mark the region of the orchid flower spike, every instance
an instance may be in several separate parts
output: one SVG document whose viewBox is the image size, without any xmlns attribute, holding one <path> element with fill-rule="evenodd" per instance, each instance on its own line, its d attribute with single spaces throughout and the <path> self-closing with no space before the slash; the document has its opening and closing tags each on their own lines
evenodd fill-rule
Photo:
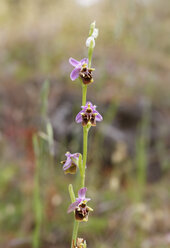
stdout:
<svg viewBox="0 0 170 248">
<path fill-rule="evenodd" d="M 92 102 L 87 102 L 85 106 L 82 106 L 82 110 L 77 114 L 76 118 L 76 122 L 78 123 L 82 123 L 83 126 L 89 125 L 88 124 L 92 126 L 96 126 L 96 121 L 102 121 L 103 119 L 102 117 L 96 109 L 96 106 L 91 103 Z"/>
</svg>

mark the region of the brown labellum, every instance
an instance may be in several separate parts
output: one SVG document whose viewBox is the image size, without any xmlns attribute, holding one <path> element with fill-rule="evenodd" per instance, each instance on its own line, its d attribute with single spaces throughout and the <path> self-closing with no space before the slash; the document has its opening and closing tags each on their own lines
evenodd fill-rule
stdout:
<svg viewBox="0 0 170 248">
<path fill-rule="evenodd" d="M 81 78 L 84 84 L 89 84 L 93 82 L 92 71 L 95 69 L 91 68 L 83 67 L 80 72 L 79 75 Z"/>
</svg>

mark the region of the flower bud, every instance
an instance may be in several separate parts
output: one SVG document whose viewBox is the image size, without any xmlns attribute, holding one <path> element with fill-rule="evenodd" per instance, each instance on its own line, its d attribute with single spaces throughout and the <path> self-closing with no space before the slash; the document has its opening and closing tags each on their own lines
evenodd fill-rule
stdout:
<svg viewBox="0 0 170 248">
<path fill-rule="evenodd" d="M 97 21 L 95 21 L 91 23 L 90 27 L 89 36 L 91 36 L 95 28 L 96 22 Z"/>
<path fill-rule="evenodd" d="M 96 39 L 97 38 L 99 33 L 99 29 L 95 28 L 91 36 L 95 38 Z"/>
<path fill-rule="evenodd" d="M 94 48 L 95 46 L 95 40 L 93 36 L 91 36 L 87 38 L 86 42 L 86 46 L 89 48 L 90 46 L 90 48 Z"/>
</svg>

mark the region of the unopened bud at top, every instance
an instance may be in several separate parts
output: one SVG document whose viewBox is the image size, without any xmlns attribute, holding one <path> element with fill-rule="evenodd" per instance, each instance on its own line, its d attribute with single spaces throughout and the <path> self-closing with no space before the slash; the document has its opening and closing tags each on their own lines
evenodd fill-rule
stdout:
<svg viewBox="0 0 170 248">
<path fill-rule="evenodd" d="M 91 36 L 95 28 L 96 22 L 97 21 L 95 21 L 91 23 L 90 27 L 89 36 Z"/>
<path fill-rule="evenodd" d="M 99 31 L 95 26 L 96 22 L 94 21 L 95 22 L 91 23 L 90 27 L 89 36 L 86 41 L 86 46 L 91 49 L 93 49 L 95 46 L 95 39 L 98 37 Z"/>
</svg>

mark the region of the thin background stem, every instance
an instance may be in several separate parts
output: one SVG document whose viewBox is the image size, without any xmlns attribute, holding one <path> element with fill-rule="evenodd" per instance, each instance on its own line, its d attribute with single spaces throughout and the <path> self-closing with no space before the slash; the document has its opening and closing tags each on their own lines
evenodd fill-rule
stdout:
<svg viewBox="0 0 170 248">
<path fill-rule="evenodd" d="M 42 218 L 42 205 L 40 197 L 40 162 L 40 151 L 39 146 L 38 139 L 37 135 L 34 135 L 33 138 L 33 144 L 35 156 L 35 170 L 34 187 L 34 199 L 33 204 L 34 202 L 35 221 L 35 227 L 33 235 L 33 248 L 38 248 L 40 245 L 40 233 Z"/>
</svg>

